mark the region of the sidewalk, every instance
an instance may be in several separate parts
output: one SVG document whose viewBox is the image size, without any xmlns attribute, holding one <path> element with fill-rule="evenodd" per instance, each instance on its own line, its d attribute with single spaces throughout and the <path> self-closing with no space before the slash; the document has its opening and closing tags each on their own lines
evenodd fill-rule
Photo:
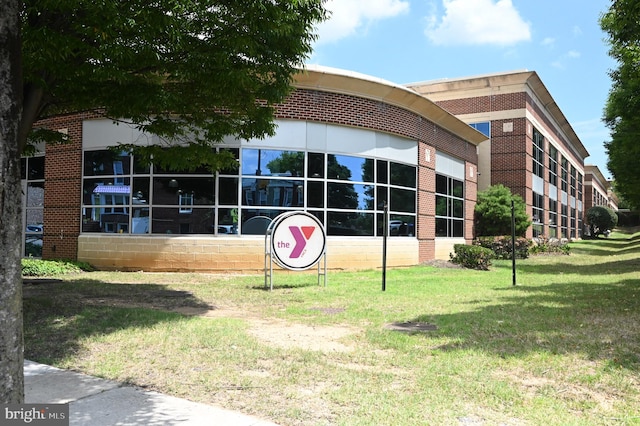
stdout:
<svg viewBox="0 0 640 426">
<path fill-rule="evenodd" d="M 69 403 L 69 411 L 70 425 L 112 426 L 117 425 L 165 425 L 276 426 L 276 424 L 214 406 L 194 402 L 140 389 L 114 382 L 25 360 L 25 403 L 53 403 L 60 404 Z"/>
</svg>

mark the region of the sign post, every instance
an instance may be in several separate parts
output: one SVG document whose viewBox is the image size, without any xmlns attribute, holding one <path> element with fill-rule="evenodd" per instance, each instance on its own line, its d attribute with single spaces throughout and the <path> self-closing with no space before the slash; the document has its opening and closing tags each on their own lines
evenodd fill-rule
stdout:
<svg viewBox="0 0 640 426">
<path fill-rule="evenodd" d="M 323 225 L 315 216 L 303 211 L 293 211 L 283 213 L 275 218 L 266 230 L 265 239 L 265 288 L 268 280 L 271 291 L 273 287 L 273 262 L 285 269 L 301 271 L 308 269 L 317 264 L 318 268 L 318 285 L 320 281 L 320 276 L 324 274 L 324 283 L 326 287 L 326 235 Z M 323 270 L 321 273 L 321 261 L 324 257 Z M 269 271 L 267 271 L 267 262 L 269 258 Z"/>
<path fill-rule="evenodd" d="M 514 202 L 515 201 L 511 200 L 511 220 L 512 242 L 512 285 L 516 287 L 516 242 L 515 237 L 516 239 L 515 230 L 515 207 Z"/>
<path fill-rule="evenodd" d="M 382 292 L 386 291 L 386 276 L 387 254 L 387 248 L 388 226 L 389 228 L 388 221 L 388 206 L 385 200 L 383 211 L 383 243 L 382 266 Z"/>
</svg>

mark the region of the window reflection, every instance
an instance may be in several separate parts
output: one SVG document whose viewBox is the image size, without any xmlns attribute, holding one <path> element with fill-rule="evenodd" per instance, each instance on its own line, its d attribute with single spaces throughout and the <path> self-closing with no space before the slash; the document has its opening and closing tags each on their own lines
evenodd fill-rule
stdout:
<svg viewBox="0 0 640 426">
<path fill-rule="evenodd" d="M 407 236 L 411 237 L 415 235 L 415 216 L 405 215 L 389 215 L 388 222 L 388 236 Z M 377 217 L 378 221 L 377 226 L 377 236 L 383 236 L 383 227 L 384 219 L 382 214 L 378 214 Z"/>
<path fill-rule="evenodd" d="M 366 236 L 373 236 L 373 225 L 374 217 L 372 213 L 342 212 L 329 211 L 327 215 L 328 219 L 327 230 L 327 235 Z"/>
<path fill-rule="evenodd" d="M 44 181 L 39 182 L 29 182 L 27 188 L 26 207 L 44 207 Z"/>
<path fill-rule="evenodd" d="M 299 177 L 304 175 L 304 152 L 292 151 L 243 149 L 242 165 L 242 175 L 265 176 L 292 176 Z"/>
<path fill-rule="evenodd" d="M 464 193 L 464 185 L 462 181 L 442 174 L 436 174 L 436 237 L 464 237 L 464 199 L 462 198 Z"/>
<path fill-rule="evenodd" d="M 328 208 L 353 209 L 358 209 L 362 210 L 369 209 L 373 209 L 373 202 L 370 185 L 358 184 L 336 183 L 330 182 L 328 185 Z"/>
<path fill-rule="evenodd" d="M 390 167 L 391 171 L 391 184 L 394 185 L 407 187 L 412 188 L 416 188 L 416 169 L 415 167 L 397 163 L 391 163 Z"/>
<path fill-rule="evenodd" d="M 390 201 L 389 206 L 390 210 L 402 212 L 409 212 L 407 213 L 415 212 L 416 193 L 415 191 L 396 188 L 390 188 Z"/>
<path fill-rule="evenodd" d="M 238 178 L 232 178 L 220 177 L 218 181 L 219 188 L 218 199 L 218 203 L 221 205 L 238 205 Z"/>
<path fill-rule="evenodd" d="M 307 177 L 315 179 L 318 178 L 324 178 L 325 174 L 325 164 L 324 160 L 325 156 L 323 153 L 308 153 L 308 170 Z"/>
<path fill-rule="evenodd" d="M 345 180 L 359 182 L 373 182 L 373 160 L 357 157 L 342 155 L 336 155 L 330 154 L 328 156 L 327 177 L 330 179 Z"/>
<path fill-rule="evenodd" d="M 252 206 L 270 206 L 293 207 L 302 207 L 304 199 L 303 193 L 304 187 L 302 180 L 264 179 L 243 178 L 242 183 L 243 205 Z"/>
<path fill-rule="evenodd" d="M 241 178 L 237 170 L 225 170 L 215 174 L 184 173 L 164 171 L 156 167 L 145 168 L 136 166 L 132 157 L 105 151 L 89 151 L 85 153 L 85 176 L 83 180 L 83 232 L 190 234 L 200 233 L 221 235 L 248 234 L 261 231 L 261 226 L 285 211 L 309 209 L 331 228 L 330 235 L 382 235 L 382 209 L 387 201 L 391 220 L 389 236 L 415 235 L 416 191 L 416 167 L 387 161 L 343 155 L 296 151 L 251 149 L 234 149 L 229 150 L 235 158 L 242 157 Z M 462 191 L 462 186 L 439 177 L 437 186 L 451 195 Z M 453 214 L 454 205 L 445 200 L 446 215 Z"/>
<path fill-rule="evenodd" d="M 192 208 L 190 214 L 185 214 L 181 212 L 182 208 L 156 208 L 153 209 L 152 228 L 152 233 L 169 234 L 210 234 L 214 232 L 215 214 L 214 209 L 208 208 Z"/>
<path fill-rule="evenodd" d="M 84 176 L 121 176 L 125 174 L 130 174 L 130 155 L 122 155 L 109 150 L 102 150 L 98 151 L 85 151 L 84 168 Z"/>
<path fill-rule="evenodd" d="M 30 157 L 28 163 L 28 179 L 32 180 L 45 179 L 45 156 L 38 156 L 36 157 Z"/>
<path fill-rule="evenodd" d="M 187 199 L 191 200 L 189 204 L 198 205 L 209 205 L 213 206 L 215 202 L 214 193 L 214 179 L 202 177 L 185 177 L 181 176 L 176 178 L 168 177 L 159 177 L 153 179 L 153 204 L 158 205 L 179 205 Z"/>
</svg>

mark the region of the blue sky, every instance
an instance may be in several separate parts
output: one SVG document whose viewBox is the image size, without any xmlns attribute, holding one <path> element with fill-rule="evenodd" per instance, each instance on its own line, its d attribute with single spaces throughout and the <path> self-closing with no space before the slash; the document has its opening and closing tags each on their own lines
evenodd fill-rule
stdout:
<svg viewBox="0 0 640 426">
<path fill-rule="evenodd" d="M 584 163 L 597 165 L 605 176 L 609 177 L 603 143 L 609 139 L 609 132 L 600 120 L 611 84 L 608 72 L 616 66 L 609 56 L 605 36 L 598 24 L 599 16 L 609 8 L 611 1 L 597 0 L 328 0 L 326 6 L 332 13 L 332 17 L 317 28 L 318 39 L 314 46 L 314 53 L 307 63 L 350 70 L 402 84 L 434 79 L 451 78 L 525 69 L 537 72 L 590 154 Z"/>
</svg>

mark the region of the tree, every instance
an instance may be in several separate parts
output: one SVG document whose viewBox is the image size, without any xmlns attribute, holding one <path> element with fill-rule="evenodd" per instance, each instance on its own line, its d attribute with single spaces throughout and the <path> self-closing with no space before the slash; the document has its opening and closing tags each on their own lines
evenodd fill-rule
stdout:
<svg viewBox="0 0 640 426">
<path fill-rule="evenodd" d="M 206 0 L 193 1 L 171 0 L 144 0 L 87 2 L 78 0 L 0 0 L 0 167 L 0 250 L 3 254 L 0 266 L 0 403 L 23 401 L 20 254 L 20 155 L 27 150 L 30 141 L 65 142 L 65 135 L 43 129 L 33 129 L 34 123 L 45 116 L 63 112 L 93 110 L 115 121 L 126 121 L 163 138 L 160 145 L 146 147 L 122 146 L 143 161 L 151 161 L 169 169 L 192 169 L 203 166 L 216 170 L 235 164 L 234 155 L 224 152 L 217 155 L 211 146 L 229 134 L 248 139 L 274 134 L 273 109 L 290 94 L 292 76 L 311 50 L 314 25 L 327 16 L 321 0 L 248 0 L 244 1 Z"/>
<path fill-rule="evenodd" d="M 478 197 L 475 209 L 475 236 L 492 236 L 511 235 L 511 202 L 514 201 L 515 223 L 516 236 L 524 236 L 532 221 L 526 213 L 526 205 L 520 196 L 512 194 L 509 188 L 503 185 L 499 184 L 490 187 L 486 190 L 478 193 Z"/>
<path fill-rule="evenodd" d="M 20 117 L 22 113 L 22 87 L 20 67 L 20 26 L 19 13 L 21 2 L 17 0 L 1 0 L 0 5 L 0 90 L 0 250 L 2 254 L 0 258 L 0 403 L 21 403 L 24 397 L 22 316 L 22 295 L 20 239 L 22 235 L 21 228 L 21 210 L 20 153 L 18 144 Z"/>
<path fill-rule="evenodd" d="M 596 237 L 615 228 L 618 222 L 618 215 L 611 209 L 604 206 L 594 206 L 587 210 L 586 215 L 586 220 L 589 225 L 591 236 Z"/>
<path fill-rule="evenodd" d="M 633 0 L 615 0 L 608 11 L 600 17 L 601 28 L 608 34 L 609 55 L 617 61 L 618 68 L 610 72 L 612 84 L 604 112 L 603 120 L 611 132 L 611 140 L 605 144 L 608 155 L 607 167 L 616 181 L 616 190 L 631 206 L 640 207 L 640 174 L 637 167 L 637 160 L 640 156 L 640 146 L 637 142 L 640 135 L 640 97 L 636 94 L 640 93 L 640 46 L 640 4 Z"/>
</svg>

